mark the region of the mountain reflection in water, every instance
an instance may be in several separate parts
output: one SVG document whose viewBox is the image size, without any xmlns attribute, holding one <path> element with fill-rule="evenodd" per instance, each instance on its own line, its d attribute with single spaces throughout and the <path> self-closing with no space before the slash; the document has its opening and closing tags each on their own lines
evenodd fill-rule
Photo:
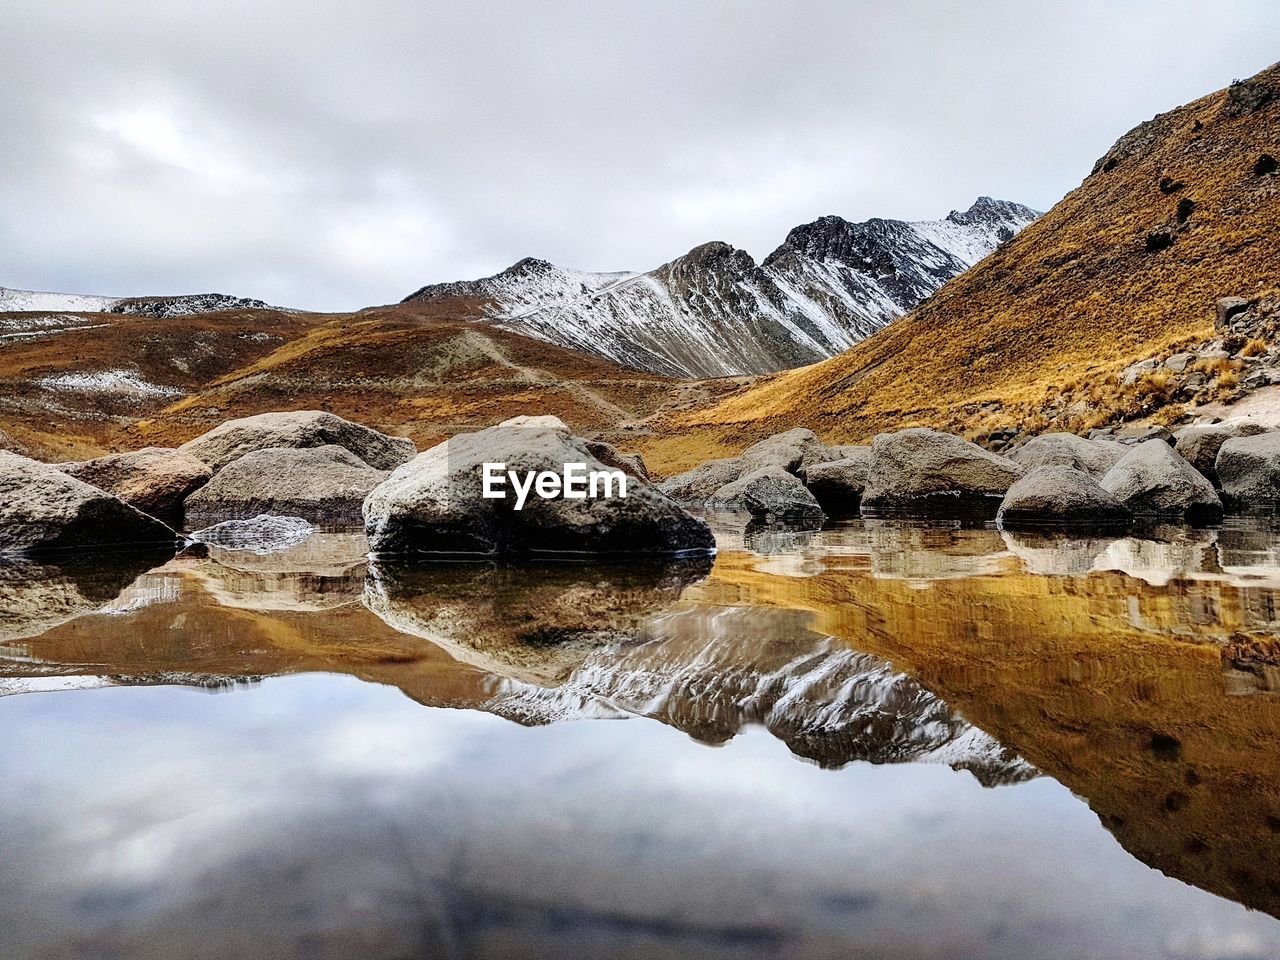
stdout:
<svg viewBox="0 0 1280 960">
<path fill-rule="evenodd" d="M 300 673 L 328 676 L 266 683 L 253 695 L 202 707 L 163 688 L 0 700 L 7 784 L 0 847 L 17 850 L 0 888 L 0 956 L 850 956 L 1075 956 L 1266 957 L 1280 954 L 1280 924 L 1147 871 L 1120 853 L 1065 791 L 1082 798 L 1129 854 L 1174 879 L 1280 917 L 1280 707 L 1274 666 L 1280 653 L 1280 538 L 1267 528 L 1158 529 L 1136 538 L 1074 539 L 880 521 L 813 530 L 721 526 L 716 563 L 403 568 L 366 562 L 361 538 L 328 532 L 275 555 L 211 548 L 162 562 L 0 564 L 0 694 L 94 686 L 227 688 Z M 200 820 L 212 799 L 187 796 L 169 811 L 161 783 L 201 779 L 204 761 L 237 771 L 218 791 L 217 835 L 193 854 L 173 816 Z M 693 783 L 734 794 L 733 813 L 689 799 Z M 377 691 L 389 686 L 435 712 L 407 715 Z M 766 749 L 765 730 L 810 768 Z M 646 716 L 664 725 L 569 722 Z"/>
</svg>

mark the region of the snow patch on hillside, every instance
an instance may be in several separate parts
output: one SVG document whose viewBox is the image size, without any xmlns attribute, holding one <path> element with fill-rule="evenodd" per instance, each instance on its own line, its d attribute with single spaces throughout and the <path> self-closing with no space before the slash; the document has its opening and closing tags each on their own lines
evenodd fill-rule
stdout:
<svg viewBox="0 0 1280 960">
<path fill-rule="evenodd" d="M 50 292 L 17 290 L 0 286 L 0 312 L 48 311 L 53 312 L 108 312 L 119 302 L 118 298 L 112 298 L 99 296 Z"/>
<path fill-rule="evenodd" d="M 179 388 L 151 383 L 132 371 L 121 368 L 90 372 L 78 372 L 48 376 L 35 380 L 36 385 L 48 390 L 97 394 L 106 394 L 144 398 L 155 398 L 182 395 L 186 392 Z"/>
</svg>

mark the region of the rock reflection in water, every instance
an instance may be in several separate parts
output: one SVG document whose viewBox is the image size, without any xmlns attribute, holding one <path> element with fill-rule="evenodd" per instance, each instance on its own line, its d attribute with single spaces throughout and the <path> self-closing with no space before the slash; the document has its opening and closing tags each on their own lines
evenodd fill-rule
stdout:
<svg viewBox="0 0 1280 960">
<path fill-rule="evenodd" d="M 452 565 L 448 564 L 398 565 L 379 562 L 366 582 L 364 599 L 367 606 L 398 632 L 428 640 L 461 661 L 503 676 L 535 683 L 558 683 L 599 646 L 635 638 L 647 621 L 680 599 L 684 587 L 706 577 L 712 567 L 710 557 L 700 557 L 677 561 L 618 565 L 550 564 L 527 566 Z"/>
<path fill-rule="evenodd" d="M 1163 531 L 1141 536 L 1079 542 L 987 531 L 992 573 L 955 579 L 951 549 L 922 553 L 916 532 L 903 531 L 898 540 L 913 551 L 916 573 L 936 564 L 939 575 L 912 583 L 876 575 L 877 555 L 894 536 L 891 528 L 868 540 L 866 555 L 848 553 L 851 531 L 832 531 L 835 550 L 825 553 L 821 536 L 808 551 L 819 562 L 806 579 L 768 574 L 763 560 L 746 555 L 721 556 L 714 578 L 694 592 L 704 602 L 759 604 L 809 613 L 815 628 L 890 661 L 1009 749 L 1084 798 L 1132 855 L 1170 875 L 1280 917 L 1280 697 L 1271 692 L 1280 649 L 1279 592 L 1272 532 L 1229 528 L 1219 531 Z M 1026 566 L 1010 571 L 999 565 L 1009 550 Z"/>
</svg>

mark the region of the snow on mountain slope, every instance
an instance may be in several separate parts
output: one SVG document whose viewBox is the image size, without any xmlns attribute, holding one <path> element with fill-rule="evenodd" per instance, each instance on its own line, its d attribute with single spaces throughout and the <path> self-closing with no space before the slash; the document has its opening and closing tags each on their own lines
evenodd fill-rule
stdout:
<svg viewBox="0 0 1280 960">
<path fill-rule="evenodd" d="M 260 300 L 215 293 L 168 296 L 117 298 L 89 295 L 17 290 L 0 286 L 0 313 L 15 312 L 51 312 L 108 313 L 131 315 L 143 315 L 159 318 L 184 316 L 230 309 L 277 309 Z"/>
<path fill-rule="evenodd" d="M 0 286 L 0 312 L 108 312 L 119 301 L 115 298 L 107 297 L 49 292 L 17 290 Z"/>
<path fill-rule="evenodd" d="M 646 273 L 594 273 L 561 268 L 542 260 L 525 259 L 491 278 L 426 286 L 405 301 L 465 295 L 489 300 L 488 318 L 507 329 L 645 370 L 678 376 L 705 377 L 771 372 L 812 363 L 841 352 L 909 310 L 952 277 L 964 271 L 1039 216 L 1024 205 L 982 197 L 965 212 L 953 211 L 945 220 L 914 223 L 877 218 L 856 224 L 831 215 L 793 229 L 781 246 L 758 264 L 746 252 L 719 241 L 705 244 L 674 260 Z"/>
</svg>

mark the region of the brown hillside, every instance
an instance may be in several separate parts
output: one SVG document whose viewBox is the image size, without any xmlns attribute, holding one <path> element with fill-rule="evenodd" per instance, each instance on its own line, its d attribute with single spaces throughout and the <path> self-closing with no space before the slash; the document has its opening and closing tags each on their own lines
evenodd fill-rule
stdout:
<svg viewBox="0 0 1280 960">
<path fill-rule="evenodd" d="M 420 447 L 461 431 L 487 426 L 516 414 L 535 412 L 558 415 L 577 430 L 593 434 L 611 433 L 636 424 L 672 398 L 674 383 L 667 378 L 629 369 L 473 321 L 479 305 L 464 298 L 375 309 L 330 318 L 278 349 L 211 382 L 206 388 L 179 401 L 128 431 L 136 444 L 175 444 L 230 418 L 272 410 L 320 408 L 415 440 Z"/>
<path fill-rule="evenodd" d="M 1123 136 L 1082 183 L 1043 218 L 904 317 L 837 358 L 771 378 L 703 411 L 671 422 L 673 437 L 649 442 L 654 459 L 679 465 L 697 459 L 696 450 L 738 446 L 780 429 L 807 424 L 832 441 L 859 440 L 882 430 L 920 424 L 972 433 L 996 419 L 1035 431 L 1040 412 L 1059 391 L 1079 391 L 1073 421 L 1057 427 L 1079 428 L 1107 402 L 1102 382 L 1132 361 L 1212 333 L 1215 300 L 1225 296 L 1255 297 L 1280 286 L 1280 177 L 1262 155 L 1280 157 L 1280 68 L 1279 64 L 1248 80 L 1156 117 Z"/>
</svg>

